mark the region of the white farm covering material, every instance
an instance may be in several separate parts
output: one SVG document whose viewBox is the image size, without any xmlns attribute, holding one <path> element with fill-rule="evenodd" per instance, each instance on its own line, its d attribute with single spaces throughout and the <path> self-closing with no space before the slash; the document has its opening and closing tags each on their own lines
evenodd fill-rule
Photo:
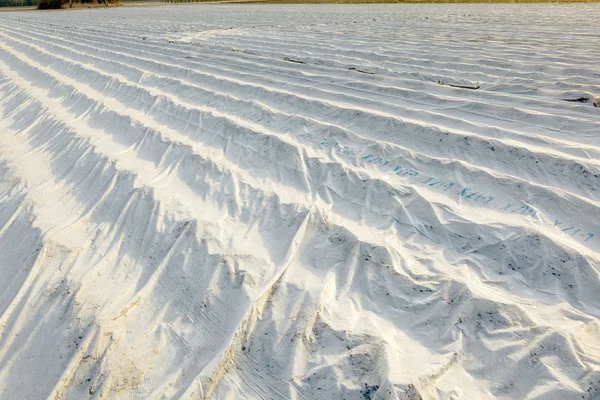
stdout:
<svg viewBox="0 0 600 400">
<path fill-rule="evenodd" d="M 594 399 L 600 389 L 600 109 L 592 105 L 600 90 L 599 5 L 232 6 L 191 6 L 0 14 L 0 399 L 169 398 L 260 399 Z"/>
</svg>

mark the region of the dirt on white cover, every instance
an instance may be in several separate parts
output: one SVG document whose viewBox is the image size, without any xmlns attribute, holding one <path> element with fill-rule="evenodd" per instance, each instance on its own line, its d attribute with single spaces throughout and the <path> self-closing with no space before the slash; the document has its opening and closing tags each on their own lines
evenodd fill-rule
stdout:
<svg viewBox="0 0 600 400">
<path fill-rule="evenodd" d="M 600 5 L 220 5 L 209 5 L 44 12 L 0 13 L 0 399 L 7 399 L 490 399 L 599 399 L 600 382 L 600 107 L 600 12 Z"/>
</svg>

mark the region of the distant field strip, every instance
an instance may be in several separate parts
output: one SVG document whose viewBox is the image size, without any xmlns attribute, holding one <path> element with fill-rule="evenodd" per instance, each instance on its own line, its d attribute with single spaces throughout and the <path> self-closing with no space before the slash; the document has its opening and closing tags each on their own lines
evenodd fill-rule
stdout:
<svg viewBox="0 0 600 400">
<path fill-rule="evenodd" d="M 0 14 L 0 352 L 0 398 L 84 398 L 100 393 L 108 398 L 437 399 L 537 398 L 591 399 L 600 389 L 600 144 L 600 8 L 595 5 L 480 6 L 193 6 Z M 36 383 L 23 387 L 20 374 Z"/>
</svg>

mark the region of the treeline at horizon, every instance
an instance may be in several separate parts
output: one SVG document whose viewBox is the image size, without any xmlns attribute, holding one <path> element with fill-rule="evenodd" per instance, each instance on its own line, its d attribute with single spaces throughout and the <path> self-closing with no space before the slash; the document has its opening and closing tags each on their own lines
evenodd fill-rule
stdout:
<svg viewBox="0 0 600 400">
<path fill-rule="evenodd" d="M 8 7 L 27 6 L 35 6 L 39 3 L 38 2 L 37 0 L 0 0 L 0 7 Z"/>
<path fill-rule="evenodd" d="M 120 3 L 120 0 L 0 0 L 0 7 L 9 7 L 32 6 L 37 6 L 38 9 L 51 9 L 70 8 L 87 7 L 110 6 Z"/>
</svg>

